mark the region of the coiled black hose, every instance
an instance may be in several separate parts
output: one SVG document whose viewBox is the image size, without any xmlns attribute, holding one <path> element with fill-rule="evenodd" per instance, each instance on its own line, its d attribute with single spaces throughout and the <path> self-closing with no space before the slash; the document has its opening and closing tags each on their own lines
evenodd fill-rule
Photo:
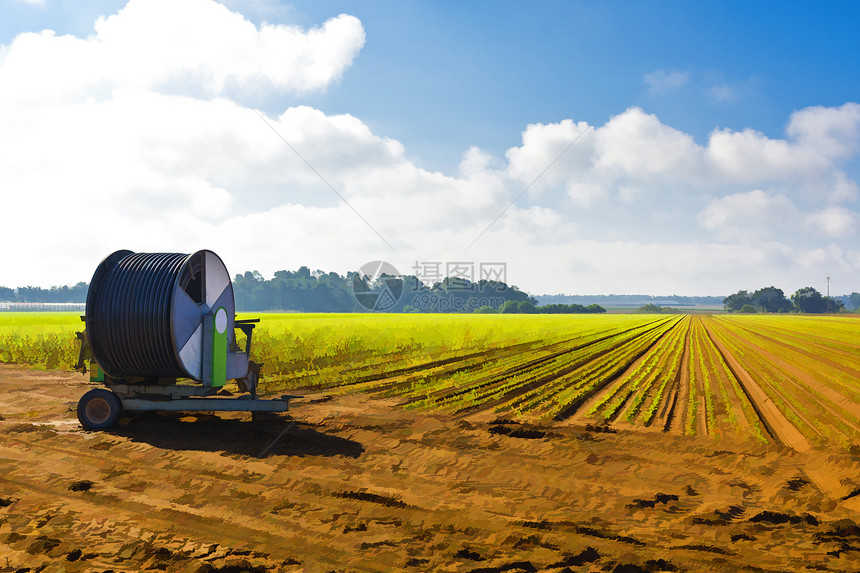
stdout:
<svg viewBox="0 0 860 573">
<path fill-rule="evenodd" d="M 86 311 L 87 332 L 93 355 L 106 373 L 113 377 L 149 376 L 174 378 L 188 376 L 182 366 L 173 340 L 172 321 L 172 301 L 182 265 L 192 255 L 173 253 L 135 253 L 120 251 L 109 257 L 99 266 L 90 285 Z"/>
</svg>

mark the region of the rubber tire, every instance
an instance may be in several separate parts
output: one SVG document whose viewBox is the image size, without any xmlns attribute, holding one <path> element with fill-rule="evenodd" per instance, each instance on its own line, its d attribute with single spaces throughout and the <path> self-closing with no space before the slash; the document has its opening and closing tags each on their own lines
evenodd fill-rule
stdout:
<svg viewBox="0 0 860 573">
<path fill-rule="evenodd" d="M 77 407 L 77 416 L 82 426 L 89 430 L 103 430 L 115 426 L 119 421 L 123 412 L 122 402 L 116 394 L 106 389 L 92 389 L 82 396 Z M 102 407 L 102 415 L 94 418 L 92 409 Z"/>
</svg>

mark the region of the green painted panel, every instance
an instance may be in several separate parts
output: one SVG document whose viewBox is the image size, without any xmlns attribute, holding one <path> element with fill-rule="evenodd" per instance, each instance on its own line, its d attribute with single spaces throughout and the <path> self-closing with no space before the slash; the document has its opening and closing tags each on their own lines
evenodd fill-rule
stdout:
<svg viewBox="0 0 860 573">
<path fill-rule="evenodd" d="M 226 366 L 227 344 L 227 314 L 225 308 L 219 307 L 215 312 L 213 316 L 212 341 L 212 379 L 211 386 L 216 387 L 224 386 L 226 383 Z"/>
<path fill-rule="evenodd" d="M 103 371 L 100 367 L 98 363 L 94 359 L 90 361 L 90 382 L 104 382 L 105 376 Z"/>
</svg>

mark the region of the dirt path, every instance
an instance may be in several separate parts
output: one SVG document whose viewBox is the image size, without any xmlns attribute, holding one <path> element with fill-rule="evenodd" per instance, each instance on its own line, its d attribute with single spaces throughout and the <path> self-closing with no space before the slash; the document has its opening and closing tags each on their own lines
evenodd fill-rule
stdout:
<svg viewBox="0 0 860 573">
<path fill-rule="evenodd" d="M 786 397 L 787 391 L 784 385 L 784 374 L 780 372 L 754 352 L 752 347 L 747 344 L 746 340 L 727 329 L 722 325 L 716 325 L 715 330 L 723 335 L 724 342 L 731 352 L 731 346 L 743 357 L 744 370 L 770 398 L 774 396 L 781 402 L 780 406 L 773 405 L 785 415 L 792 415 L 801 424 L 791 423 L 799 431 L 803 428 L 820 440 L 825 439 L 824 434 L 813 421 L 811 414 L 802 411 L 798 405 Z M 745 351 L 749 352 L 749 358 L 746 357 Z M 764 387 L 768 388 L 770 392 L 765 391 Z"/>
<path fill-rule="evenodd" d="M 776 368 L 782 373 L 786 375 L 784 379 L 787 385 L 794 388 L 800 396 L 805 396 L 808 402 L 825 410 L 828 417 L 840 420 L 858 435 L 860 435 L 860 405 L 826 385 L 806 371 L 802 370 L 782 359 L 778 356 L 747 338 L 743 338 L 733 333 L 729 333 L 736 339 L 752 350 L 766 361 L 769 366 Z"/>
<path fill-rule="evenodd" d="M 705 322 L 705 328 L 709 338 L 741 385 L 757 413 L 765 426 L 772 435 L 783 444 L 799 452 L 804 452 L 810 449 L 811 445 L 808 441 L 785 417 L 761 388 L 746 371 L 734 356 L 718 338 L 713 334 L 709 325 Z"/>
</svg>

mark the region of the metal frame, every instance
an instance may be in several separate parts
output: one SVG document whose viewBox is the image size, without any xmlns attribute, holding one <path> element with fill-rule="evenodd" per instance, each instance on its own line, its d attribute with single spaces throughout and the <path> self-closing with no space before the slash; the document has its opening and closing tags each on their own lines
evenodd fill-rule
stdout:
<svg viewBox="0 0 860 573">
<path fill-rule="evenodd" d="M 205 411 L 238 412 L 285 412 L 289 410 L 290 401 L 303 396 L 284 394 L 280 398 L 263 400 L 257 397 L 257 384 L 261 366 L 248 360 L 249 368 L 246 378 L 236 379 L 241 390 L 249 393 L 235 398 L 214 397 L 220 390 L 220 386 L 183 384 L 177 384 L 174 378 L 140 379 L 139 383 L 132 379 L 114 379 L 104 373 L 92 355 L 85 330 L 76 334 L 81 343 L 80 353 L 75 369 L 84 373 L 88 371 L 87 362 L 91 373 L 91 381 L 101 382 L 120 399 L 124 412 L 168 411 L 200 412 Z M 234 348 L 228 349 L 228 353 L 243 354 L 249 358 L 254 327 L 259 319 L 234 320 L 234 328 L 242 331 L 247 336 L 244 352 L 234 342 Z"/>
</svg>

